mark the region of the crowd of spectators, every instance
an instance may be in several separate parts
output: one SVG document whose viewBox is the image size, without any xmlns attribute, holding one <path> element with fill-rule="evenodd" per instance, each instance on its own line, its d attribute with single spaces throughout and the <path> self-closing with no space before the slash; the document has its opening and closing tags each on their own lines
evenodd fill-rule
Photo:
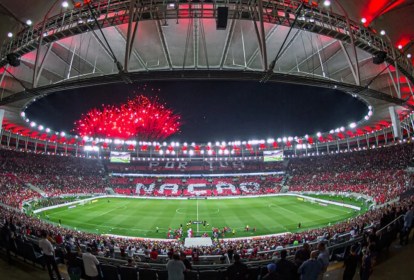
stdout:
<svg viewBox="0 0 414 280">
<path fill-rule="evenodd" d="M 361 275 L 369 270 L 377 252 L 383 248 L 387 248 L 399 232 L 401 244 L 406 244 L 413 222 L 413 214 L 414 196 L 405 199 L 377 209 L 372 209 L 361 215 L 330 226 L 293 233 L 241 239 L 228 239 L 214 238 L 212 247 L 186 248 L 180 239 L 155 240 L 145 239 L 129 239 L 93 234 L 56 226 L 20 212 L 4 207 L 0 207 L 0 224 L 12 232 L 12 244 L 19 239 L 26 239 L 30 237 L 44 237 L 44 231 L 48 231 L 48 239 L 60 247 L 88 249 L 92 255 L 112 257 L 119 256 L 125 259 L 147 262 L 160 262 L 159 255 L 167 255 L 170 261 L 178 251 L 183 255 L 194 255 L 198 257 L 203 255 L 236 256 L 246 260 L 272 260 L 282 258 L 286 264 L 286 255 L 300 255 L 299 245 L 322 241 L 334 243 L 346 235 L 352 238 L 365 235 L 361 245 L 363 251 Z M 28 187 L 32 185 L 40 189 L 50 197 L 55 197 L 63 194 L 102 193 L 110 187 L 119 193 L 131 195 L 170 195 L 189 196 L 193 194 L 187 190 L 190 184 L 204 184 L 208 195 L 216 195 L 214 186 L 221 183 L 236 185 L 236 195 L 278 193 L 283 176 L 244 176 L 213 178 L 156 178 L 152 177 L 136 178 L 108 177 L 100 161 L 62 157 L 47 156 L 0 150 L 0 202 L 16 208 L 21 207 L 24 200 L 40 197 L 40 193 Z M 341 192 L 355 192 L 373 197 L 379 205 L 393 199 L 410 187 L 411 178 L 404 169 L 412 162 L 412 144 L 407 144 L 353 153 L 295 159 L 290 160 L 287 171 L 289 191 Z M 302 264 L 309 264 L 312 258 L 303 259 L 295 258 L 295 265 L 302 274 L 306 270 Z M 178 193 L 160 191 L 163 184 L 177 184 Z M 259 184 L 259 188 L 252 188 L 246 192 L 240 187 L 242 183 Z M 269 277 L 275 273 L 280 273 L 275 266 L 268 266 Z M 234 191 L 227 190 L 220 195 L 234 195 Z M 396 219 L 397 222 L 378 232 L 377 231 Z M 135 193 L 137 183 L 146 186 Z M 59 203 L 59 199 L 50 199 L 52 204 Z M 322 250 L 313 244 L 309 250 L 315 249 Z M 150 184 L 155 186 L 148 194 Z"/>
<path fill-rule="evenodd" d="M 183 173 L 187 174 L 198 173 L 231 173 L 266 172 L 284 171 L 287 168 L 283 162 L 264 162 L 260 159 L 256 159 L 254 160 L 243 160 L 245 161 L 238 160 L 226 161 L 222 160 L 200 161 L 141 161 L 133 161 L 129 164 L 121 163 L 107 163 L 106 165 L 108 172 L 121 173 L 150 173 L 157 172 L 162 174 L 175 173 Z"/>
<path fill-rule="evenodd" d="M 196 178 L 188 178 L 184 177 L 178 178 L 160 178 L 152 177 L 138 178 L 130 179 L 132 178 L 114 177 L 109 179 L 110 184 L 116 193 L 124 195 L 155 196 L 173 196 L 177 197 L 181 196 L 188 197 L 195 196 L 202 191 L 202 196 L 220 196 L 243 195 L 255 195 L 277 193 L 280 191 L 280 186 L 283 176 L 269 175 L 267 176 L 248 176 L 226 177 Z M 216 186 L 225 186 L 219 191 Z M 174 185 L 176 188 L 172 189 Z M 166 186 L 169 188 L 164 188 Z"/>
<path fill-rule="evenodd" d="M 320 241 L 335 243 L 341 234 L 348 234 L 351 238 L 365 234 L 367 228 L 371 228 L 366 238 L 367 244 L 375 238 L 376 246 L 370 250 L 377 251 L 389 245 L 388 230 L 376 233 L 378 229 L 399 217 L 396 223 L 392 225 L 398 233 L 406 227 L 412 228 L 412 208 L 414 204 L 414 196 L 404 200 L 382 208 L 370 210 L 364 214 L 332 226 L 288 234 L 241 239 L 214 239 L 212 247 L 197 247 L 197 255 L 210 255 L 239 254 L 242 259 L 259 260 L 279 258 L 280 250 L 286 249 L 289 255 L 295 254 L 298 249 L 298 245 Z M 17 238 L 40 237 L 44 230 L 48 231 L 51 240 L 57 245 L 65 244 L 74 247 L 78 246 L 91 248 L 93 254 L 100 256 L 113 257 L 117 255 L 126 258 L 130 256 L 140 255 L 142 261 L 151 261 L 150 253 L 155 250 L 157 255 L 170 255 L 176 252 L 184 251 L 186 255 L 191 255 L 194 249 L 185 248 L 182 241 L 176 240 L 129 239 L 98 235 L 55 226 L 31 216 L 5 208 L 0 208 L 0 224 L 6 224 L 13 232 L 12 237 Z M 408 224 L 406 217 L 411 210 L 410 223 Z"/>
<path fill-rule="evenodd" d="M 97 160 L 93 160 L 62 156 L 51 156 L 26 152 L 19 152 L 11 150 L 6 150 L 0 149 L 0 193 L 2 194 L 0 202 L 17 208 L 21 207 L 23 201 L 44 196 L 58 196 L 64 194 L 99 193 L 104 193 L 105 188 L 108 187 L 105 175 L 103 164 Z M 41 192 L 35 191 L 37 187 Z"/>
<path fill-rule="evenodd" d="M 78 176 L 94 176 L 101 175 L 105 172 L 101 161 L 90 159 L 79 158 L 68 156 L 52 156 L 29 152 L 17 152 L 13 150 L 0 149 L 0 172 L 7 172 L 19 174 L 36 175 L 46 175 L 48 176 L 68 174 L 75 174 Z"/>
<path fill-rule="evenodd" d="M 23 201 L 37 197 L 40 197 L 40 194 L 24 186 L 23 182 L 13 174 L 9 173 L 0 173 L 0 202 L 9 206 L 17 208 L 21 207 Z"/>
<path fill-rule="evenodd" d="M 287 183 L 290 191 L 338 192 L 352 192 L 367 195 L 374 198 L 375 201 L 380 204 L 395 198 L 410 186 L 410 175 L 405 172 L 405 170 L 412 159 L 412 144 L 406 145 L 397 145 L 389 147 L 350 153 L 295 159 L 290 160 L 288 173 L 291 177 Z"/>
<path fill-rule="evenodd" d="M 111 166 L 119 166 L 98 160 L 59 156 L 51 156 L 7 150 L 0 150 L 0 171 L 2 175 L 0 189 L 2 196 L 0 202 L 15 207 L 22 207 L 22 201 L 42 196 L 53 197 L 65 194 L 104 193 L 106 188 L 113 188 L 116 193 L 126 195 L 153 196 L 193 196 L 195 192 L 189 191 L 188 186 L 192 184 L 205 184 L 205 188 L 199 185 L 196 190 L 205 191 L 205 196 L 218 196 L 279 193 L 284 175 L 216 177 L 193 178 L 184 176 L 179 178 L 139 177 L 140 178 L 108 177 L 106 165 Z M 119 165 L 128 168 L 140 167 L 148 171 L 152 168 L 166 170 L 203 168 L 220 170 L 246 168 L 245 172 L 271 167 L 279 169 L 286 165 L 289 191 L 338 192 L 342 193 L 351 192 L 364 194 L 374 198 L 375 202 L 381 204 L 396 197 L 411 185 L 412 178 L 404 171 L 412 159 L 412 143 L 381 148 L 349 153 L 311 157 L 296 158 L 290 159 L 288 164 L 275 163 L 267 164 L 254 161 L 221 163 L 217 162 L 154 162 L 137 162 L 127 165 Z M 223 183 L 234 185 L 234 189 L 224 188 L 218 192 L 216 186 Z M 160 187 L 169 184 L 177 184 L 178 190 Z M 41 190 L 40 194 L 36 191 L 31 186 Z M 241 187 L 242 183 L 251 185 L 246 187 Z M 256 184 L 260 188 L 253 188 L 251 184 Z M 143 185 L 142 189 L 136 186 Z"/>
</svg>

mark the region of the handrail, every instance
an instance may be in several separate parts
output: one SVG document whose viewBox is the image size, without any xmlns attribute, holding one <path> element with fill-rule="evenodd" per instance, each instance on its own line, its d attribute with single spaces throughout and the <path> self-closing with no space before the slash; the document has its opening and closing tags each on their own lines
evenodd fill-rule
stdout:
<svg viewBox="0 0 414 280">
<path fill-rule="evenodd" d="M 377 230 L 377 233 L 381 233 L 385 230 L 392 224 L 396 222 L 400 219 L 406 215 L 404 214 L 401 215 L 393 220 L 383 227 L 381 229 Z"/>
</svg>

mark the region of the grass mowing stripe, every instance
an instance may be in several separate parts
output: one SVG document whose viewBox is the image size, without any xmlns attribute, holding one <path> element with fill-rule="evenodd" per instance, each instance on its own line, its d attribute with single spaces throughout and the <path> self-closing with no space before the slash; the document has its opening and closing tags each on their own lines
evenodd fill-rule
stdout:
<svg viewBox="0 0 414 280">
<path fill-rule="evenodd" d="M 180 224 L 184 224 L 184 233 L 187 229 L 185 225 L 190 220 L 197 220 L 197 202 L 198 206 L 199 220 L 205 220 L 209 223 L 209 227 L 199 226 L 201 232 L 211 233 L 211 227 L 223 228 L 225 226 L 236 229 L 235 237 L 269 234 L 289 231 L 296 232 L 298 223 L 301 222 L 304 227 L 300 230 L 319 227 L 355 216 L 360 213 L 343 207 L 331 205 L 327 206 L 322 206 L 317 203 L 299 201 L 296 197 L 263 197 L 261 198 L 247 198 L 212 200 L 163 200 L 119 198 L 101 199 L 94 203 L 70 209 L 63 207 L 45 211 L 44 214 L 40 214 L 41 218 L 49 217 L 51 222 L 56 222 L 61 218 L 64 226 L 80 229 L 84 231 L 143 237 L 165 238 L 168 228 L 178 229 Z M 258 228 L 256 232 L 247 232 L 243 229 L 247 225 Z M 193 231 L 196 232 L 196 226 L 192 225 Z M 231 233 L 225 237 L 234 237 Z M 159 233 L 154 229 L 159 226 Z"/>
</svg>

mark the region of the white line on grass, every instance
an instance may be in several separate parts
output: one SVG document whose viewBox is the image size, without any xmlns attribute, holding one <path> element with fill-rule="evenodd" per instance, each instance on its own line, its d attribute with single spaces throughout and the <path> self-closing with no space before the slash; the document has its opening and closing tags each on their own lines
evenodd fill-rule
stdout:
<svg viewBox="0 0 414 280">
<path fill-rule="evenodd" d="M 199 233 L 199 222 L 198 224 L 199 218 L 199 203 L 198 198 L 196 199 L 197 203 L 197 215 L 196 220 L 197 218 L 197 233 Z"/>
<path fill-rule="evenodd" d="M 178 208 L 174 211 L 178 214 L 186 215 L 187 213 L 184 211 L 182 210 L 188 210 L 185 208 Z M 210 215 L 215 214 L 219 214 L 220 210 L 219 208 L 216 208 L 215 211 L 209 211 L 209 213 Z"/>
</svg>

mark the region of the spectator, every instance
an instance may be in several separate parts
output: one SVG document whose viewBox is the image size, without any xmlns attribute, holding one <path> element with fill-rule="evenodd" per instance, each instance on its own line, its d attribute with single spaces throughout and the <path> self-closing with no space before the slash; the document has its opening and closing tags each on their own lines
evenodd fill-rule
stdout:
<svg viewBox="0 0 414 280">
<path fill-rule="evenodd" d="M 296 279 L 298 275 L 297 272 L 297 268 L 294 263 L 293 263 L 285 258 L 287 258 L 287 252 L 285 249 L 280 252 L 280 255 L 281 259 L 277 262 L 276 267 L 276 271 L 278 276 L 278 280 L 287 280 Z"/>
<path fill-rule="evenodd" d="M 227 251 L 227 254 L 230 262 L 232 262 L 234 253 L 233 247 L 231 245 Z"/>
<path fill-rule="evenodd" d="M 262 279 L 265 280 L 276 280 L 281 279 L 278 276 L 277 272 L 276 274 L 277 265 L 273 263 L 271 263 L 267 265 L 267 270 L 268 270 L 267 274 L 264 275 Z"/>
<path fill-rule="evenodd" d="M 241 262 L 239 254 L 235 254 L 234 257 L 234 263 L 227 268 L 227 274 L 228 280 L 238 280 L 247 279 L 248 277 L 248 271 L 247 266 L 243 263 Z"/>
<path fill-rule="evenodd" d="M 186 268 L 186 270 L 191 270 L 192 268 L 192 266 L 189 260 L 187 259 L 186 254 L 185 252 L 181 252 L 180 254 L 180 258 L 181 260 L 184 264 Z"/>
<path fill-rule="evenodd" d="M 87 252 L 82 254 L 82 258 L 84 266 L 86 277 L 87 275 L 88 280 L 95 280 L 99 279 L 99 273 L 98 268 L 99 262 L 97 258 L 91 253 L 92 251 L 90 247 L 89 246 L 86 250 L 86 251 Z"/>
<path fill-rule="evenodd" d="M 304 243 L 301 249 L 298 250 L 295 255 L 295 265 L 296 263 L 297 267 L 300 267 L 302 264 L 304 262 L 310 258 L 310 253 L 311 253 L 309 244 L 308 243 Z"/>
<path fill-rule="evenodd" d="M 199 260 L 199 253 L 197 249 L 198 248 L 194 248 L 192 251 L 191 256 L 192 256 L 192 260 L 194 264 L 197 264 Z"/>
<path fill-rule="evenodd" d="M 322 270 L 322 264 L 317 259 L 319 252 L 315 250 L 316 251 L 312 251 L 310 255 L 310 259 L 306 261 L 299 267 L 298 272 L 301 276 L 300 279 L 303 280 L 317 280 Z"/>
<path fill-rule="evenodd" d="M 357 267 L 359 259 L 359 258 L 356 251 L 357 250 L 357 246 L 356 245 L 352 245 L 349 254 L 345 259 L 344 262 L 344 267 L 345 267 L 343 275 L 343 280 L 352 280 L 354 277 Z"/>
<path fill-rule="evenodd" d="M 373 265 L 372 260 L 372 255 L 369 249 L 370 248 L 363 248 L 362 253 L 363 253 L 362 262 L 360 269 L 360 279 L 363 280 L 368 280 L 373 271 L 372 266 Z"/>
<path fill-rule="evenodd" d="M 6 250 L 7 260 L 8 258 L 8 263 L 11 264 L 11 256 L 10 252 L 12 248 L 12 246 L 11 246 L 13 242 L 12 238 L 12 234 L 8 221 L 6 221 L 1 229 L 1 231 L 0 240 L 2 245 Z"/>
<path fill-rule="evenodd" d="M 184 264 L 180 259 L 179 255 L 177 254 L 173 254 L 172 259 L 168 261 L 167 265 L 166 265 L 168 273 L 168 280 L 184 280 L 184 273 L 186 270 L 186 268 Z"/>
<path fill-rule="evenodd" d="M 54 249 L 52 245 L 48 239 L 48 235 L 46 231 L 42 231 L 41 238 L 39 241 L 39 246 L 42 250 L 46 266 L 48 270 L 49 276 L 51 280 L 54 280 L 55 278 L 53 275 L 53 271 L 55 272 L 56 276 L 59 279 L 65 279 L 61 277 L 55 258 L 55 253 Z"/>
<path fill-rule="evenodd" d="M 133 258 L 129 258 L 128 257 L 126 266 L 131 267 L 136 267 L 136 263 L 134 259 Z"/>
<path fill-rule="evenodd" d="M 77 245 L 77 251 L 76 253 L 72 251 L 72 249 L 70 245 L 65 246 L 66 251 L 65 258 L 66 262 L 67 270 L 69 276 L 71 280 L 80 280 L 81 278 L 81 268 L 77 260 L 77 257 L 80 256 L 80 249 Z"/>
<path fill-rule="evenodd" d="M 408 243 L 408 241 L 412 226 L 414 215 L 413 206 L 411 206 L 405 214 L 404 217 L 404 224 L 400 234 L 400 244 L 403 245 Z"/>
<path fill-rule="evenodd" d="M 326 247 L 326 246 L 325 242 L 320 242 L 318 245 L 318 255 L 317 259 L 321 264 L 321 274 L 318 279 L 322 279 L 323 277 L 323 275 L 326 271 L 329 265 L 329 260 L 330 254 L 329 256 L 329 251 Z"/>
<path fill-rule="evenodd" d="M 152 261 L 156 261 L 158 257 L 158 252 L 156 248 L 154 247 L 151 252 L 150 254 L 150 258 Z"/>
</svg>

